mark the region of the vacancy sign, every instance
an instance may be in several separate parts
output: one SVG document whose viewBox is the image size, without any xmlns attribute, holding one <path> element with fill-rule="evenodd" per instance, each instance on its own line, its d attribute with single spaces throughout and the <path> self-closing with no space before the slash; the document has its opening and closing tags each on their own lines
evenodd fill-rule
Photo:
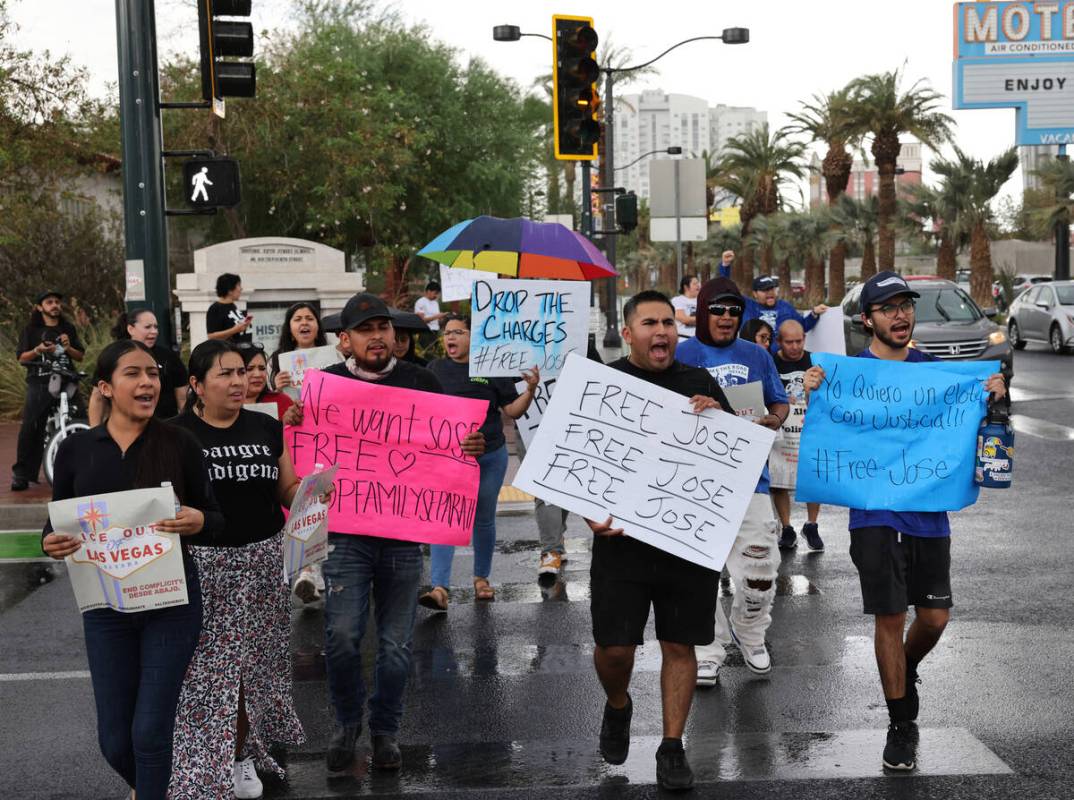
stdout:
<svg viewBox="0 0 1074 800">
<path fill-rule="evenodd" d="M 1044 2 L 1036 0 L 1010 2 L 961 2 L 954 5 L 955 48 L 953 106 L 957 109 L 968 109 L 1012 107 L 1016 109 L 1016 145 L 1047 145 L 1074 143 L 1074 2 L 1067 0 Z"/>
</svg>

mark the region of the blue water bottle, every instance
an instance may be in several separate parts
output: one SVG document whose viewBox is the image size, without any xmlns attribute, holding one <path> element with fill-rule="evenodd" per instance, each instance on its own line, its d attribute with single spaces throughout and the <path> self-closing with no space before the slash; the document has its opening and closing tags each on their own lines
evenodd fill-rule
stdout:
<svg viewBox="0 0 1074 800">
<path fill-rule="evenodd" d="M 1010 402 L 1008 398 L 1004 407 L 999 407 L 990 399 L 988 405 L 988 413 L 979 430 L 975 476 L 976 484 L 984 488 L 1008 488 L 1011 484 L 1013 474 L 1014 434 L 1010 420 Z"/>
</svg>

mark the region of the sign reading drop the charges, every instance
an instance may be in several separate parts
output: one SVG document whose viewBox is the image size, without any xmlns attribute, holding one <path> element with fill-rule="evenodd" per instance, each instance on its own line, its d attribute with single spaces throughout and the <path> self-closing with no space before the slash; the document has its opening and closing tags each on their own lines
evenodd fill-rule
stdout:
<svg viewBox="0 0 1074 800">
<path fill-rule="evenodd" d="M 985 380 L 1000 369 L 997 361 L 912 363 L 813 354 L 813 363 L 825 369 L 825 381 L 810 396 L 799 449 L 796 500 L 864 509 L 925 512 L 958 510 L 974 503 L 979 493 L 974 481 L 977 433 L 986 408 Z"/>
<path fill-rule="evenodd" d="M 559 375 L 570 352 L 585 355 L 587 348 L 590 283 L 582 281 L 550 281 L 499 279 L 483 279 L 474 282 L 471 300 L 472 325 L 470 359 L 470 375 L 476 377 L 514 377 L 535 366 L 547 377 Z"/>
<path fill-rule="evenodd" d="M 733 543 L 776 434 L 772 431 L 719 410 L 694 414 L 687 398 L 574 354 L 569 359 L 513 485 L 548 502 L 600 522 L 611 516 L 627 535 L 710 569 L 720 570 Z"/>
<path fill-rule="evenodd" d="M 956 109 L 1016 107 L 1016 145 L 1066 144 L 1074 142 L 1074 2 L 1063 0 L 1044 2 L 1033 0 L 1013 0 L 1009 2 L 962 2 L 954 5 L 955 49 L 953 105 Z"/>
<path fill-rule="evenodd" d="M 369 535 L 435 544 L 466 545 L 470 540 L 478 494 L 479 468 L 475 459 L 464 454 L 460 446 L 464 438 L 483 424 L 489 405 L 483 401 L 385 386 L 311 370 L 305 373 L 302 393 L 303 423 L 285 430 L 285 440 L 299 474 L 312 474 L 319 464 L 336 466 L 335 491 L 330 509 L 332 532 Z"/>
</svg>

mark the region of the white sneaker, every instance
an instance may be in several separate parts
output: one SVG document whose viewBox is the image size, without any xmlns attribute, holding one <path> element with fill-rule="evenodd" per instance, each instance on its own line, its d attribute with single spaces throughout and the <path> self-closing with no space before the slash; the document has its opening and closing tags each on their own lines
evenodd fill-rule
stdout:
<svg viewBox="0 0 1074 800">
<path fill-rule="evenodd" d="M 252 757 L 241 761 L 234 762 L 233 769 L 233 786 L 234 796 L 240 800 L 254 800 L 261 797 L 263 793 L 263 785 L 256 772 Z"/>
<path fill-rule="evenodd" d="M 720 664 L 710 661 L 699 661 L 697 665 L 697 675 L 696 684 L 700 687 L 709 687 L 713 686 L 717 683 L 720 670 Z"/>
<path fill-rule="evenodd" d="M 744 658 L 745 664 L 750 671 L 758 675 L 767 675 L 771 670 L 771 662 L 769 654 L 764 643 L 756 646 L 745 645 L 738 638 L 733 628 L 731 628 L 731 635 L 734 642 L 739 648 Z"/>
<path fill-rule="evenodd" d="M 295 583 L 293 590 L 294 595 L 304 604 L 310 603 L 317 599 L 318 593 L 316 574 L 313 567 L 307 567 L 301 571 Z"/>
</svg>

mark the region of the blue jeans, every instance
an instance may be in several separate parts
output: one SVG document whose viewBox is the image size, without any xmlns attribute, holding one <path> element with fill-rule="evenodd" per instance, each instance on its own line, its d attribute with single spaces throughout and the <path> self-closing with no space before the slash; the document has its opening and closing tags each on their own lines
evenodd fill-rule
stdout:
<svg viewBox="0 0 1074 800">
<path fill-rule="evenodd" d="M 138 800 L 165 800 L 171 774 L 173 731 L 180 690 L 186 670 L 198 642 L 202 621 L 201 593 L 196 570 L 189 562 L 186 569 L 189 604 L 151 611 L 124 613 L 105 608 L 83 613 L 84 633 L 96 707 L 99 745 L 107 762 L 137 793 Z"/>
<path fill-rule="evenodd" d="M 374 689 L 369 701 L 370 710 L 369 729 L 372 735 L 397 735 L 402 717 L 404 694 L 410 670 L 412 637 L 422 570 L 422 555 L 419 545 L 363 536 L 329 533 L 329 556 L 322 567 L 325 580 L 325 638 L 327 682 L 337 721 L 342 726 L 359 726 L 362 721 L 366 690 L 362 675 L 361 642 L 365 632 L 372 596 L 378 641 L 374 673 Z"/>
<path fill-rule="evenodd" d="M 502 487 L 508 464 L 507 446 L 503 445 L 495 450 L 486 453 L 477 459 L 480 470 L 480 478 L 472 541 L 474 553 L 474 577 L 488 578 L 490 574 L 496 538 L 496 514 L 499 492 Z M 452 563 L 455 547 L 450 545 L 431 545 L 431 585 L 450 587 Z"/>
</svg>

